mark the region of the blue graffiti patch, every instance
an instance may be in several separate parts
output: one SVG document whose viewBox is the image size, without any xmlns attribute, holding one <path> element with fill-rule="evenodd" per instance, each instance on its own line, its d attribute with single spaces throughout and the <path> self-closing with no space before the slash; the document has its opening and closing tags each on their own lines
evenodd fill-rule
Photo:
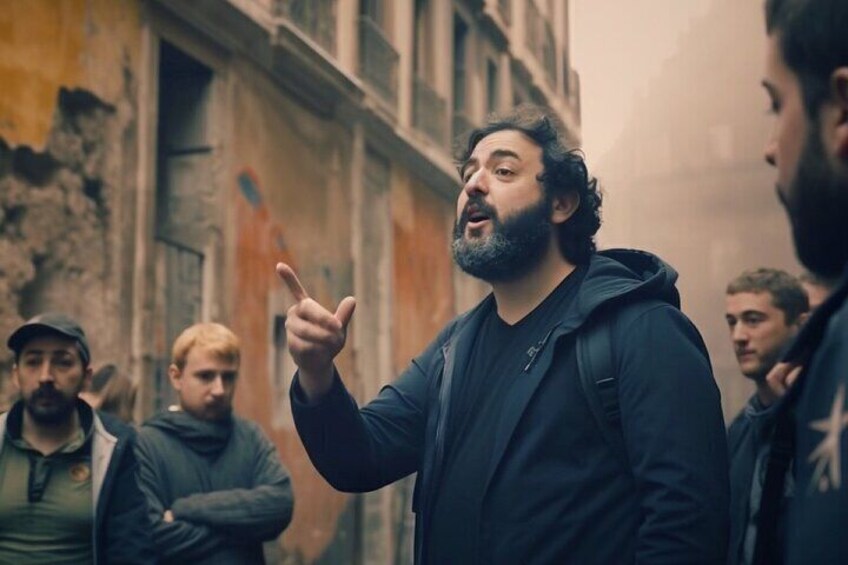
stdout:
<svg viewBox="0 0 848 565">
<path fill-rule="evenodd" d="M 237 180 L 242 194 L 253 208 L 259 208 L 262 204 L 262 197 L 259 189 L 252 178 L 248 173 L 244 172 L 239 175 Z"/>
</svg>

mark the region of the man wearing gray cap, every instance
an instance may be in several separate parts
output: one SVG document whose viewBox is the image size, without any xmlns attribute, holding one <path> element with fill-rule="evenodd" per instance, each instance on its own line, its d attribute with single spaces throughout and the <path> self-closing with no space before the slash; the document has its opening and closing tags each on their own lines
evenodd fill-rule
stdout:
<svg viewBox="0 0 848 565">
<path fill-rule="evenodd" d="M 152 563 L 154 559 L 144 500 L 137 484 L 133 429 L 110 417 L 97 413 L 77 396 L 91 379 L 90 350 L 85 333 L 75 320 L 61 313 L 45 313 L 29 320 L 14 331 L 6 343 L 14 353 L 12 379 L 21 396 L 7 413 L 0 415 L 0 563 Z"/>
</svg>

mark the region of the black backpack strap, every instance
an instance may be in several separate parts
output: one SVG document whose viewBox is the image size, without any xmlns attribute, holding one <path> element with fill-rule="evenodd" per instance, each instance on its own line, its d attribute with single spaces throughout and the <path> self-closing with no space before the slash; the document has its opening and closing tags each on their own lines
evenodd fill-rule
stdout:
<svg viewBox="0 0 848 565">
<path fill-rule="evenodd" d="M 579 378 L 587 402 L 601 434 L 625 468 L 629 468 L 629 464 L 621 428 L 617 377 L 615 373 L 610 322 L 608 316 L 599 316 L 580 329 L 576 338 L 576 348 Z"/>
<path fill-rule="evenodd" d="M 790 403 L 784 402 L 777 412 L 774 432 L 767 460 L 766 472 L 762 492 L 758 518 L 753 561 L 753 565 L 773 565 L 783 562 L 780 550 L 783 540 L 778 539 L 778 525 L 786 478 L 794 454 L 794 418 Z"/>
</svg>

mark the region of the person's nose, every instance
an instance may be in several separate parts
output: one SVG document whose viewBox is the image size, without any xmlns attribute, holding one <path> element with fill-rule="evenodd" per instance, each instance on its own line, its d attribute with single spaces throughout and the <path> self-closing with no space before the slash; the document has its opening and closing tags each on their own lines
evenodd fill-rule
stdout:
<svg viewBox="0 0 848 565">
<path fill-rule="evenodd" d="M 487 194 L 489 190 L 488 187 L 488 178 L 485 173 L 485 169 L 481 167 L 471 175 L 464 185 L 463 189 L 467 196 L 470 197 L 476 194 Z"/>
<path fill-rule="evenodd" d="M 765 146 L 764 151 L 764 157 L 766 162 L 772 166 L 777 166 L 777 157 L 776 159 L 777 151 L 777 146 L 776 142 L 773 137 L 770 137 Z"/>
<path fill-rule="evenodd" d="M 218 374 L 213 381 L 211 391 L 212 396 L 217 397 L 222 397 L 225 393 L 225 388 L 222 376 Z"/>
<path fill-rule="evenodd" d="M 748 342 L 748 334 L 744 327 L 744 324 L 738 323 L 732 327 L 731 332 L 731 337 L 734 344 L 738 345 L 742 345 Z"/>
<path fill-rule="evenodd" d="M 52 366 L 49 360 L 44 360 L 41 364 L 39 368 L 39 383 L 43 383 L 52 382 L 55 380 L 53 373 Z"/>
</svg>

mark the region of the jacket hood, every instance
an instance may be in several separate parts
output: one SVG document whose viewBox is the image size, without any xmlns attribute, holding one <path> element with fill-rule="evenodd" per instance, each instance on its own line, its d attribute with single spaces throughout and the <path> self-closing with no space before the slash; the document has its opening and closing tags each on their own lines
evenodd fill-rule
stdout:
<svg viewBox="0 0 848 565">
<path fill-rule="evenodd" d="M 672 267 L 655 255 L 644 251 L 625 249 L 610 249 L 593 254 L 588 265 L 580 266 L 575 274 L 582 277 L 577 296 L 573 303 L 566 305 L 557 326 L 562 333 L 572 332 L 580 327 L 596 313 L 610 305 L 639 300 L 659 300 L 680 309 L 680 297 L 675 285 L 677 273 Z M 456 318 L 453 323 L 445 328 L 437 341 L 444 343 L 446 340 L 453 341 L 459 333 L 468 332 L 475 334 L 486 312 L 496 307 L 495 294 L 491 293 L 474 308 Z"/>
<path fill-rule="evenodd" d="M 569 331 L 579 327 L 597 311 L 603 309 L 612 304 L 634 300 L 658 300 L 669 303 L 676 308 L 680 307 L 679 294 L 675 286 L 677 272 L 669 265 L 653 254 L 644 251 L 624 249 L 612 249 L 595 253 L 590 260 L 574 304 L 564 318 L 563 327 Z"/>
<path fill-rule="evenodd" d="M 229 440 L 233 427 L 232 418 L 218 422 L 211 422 L 198 419 L 183 411 L 167 411 L 156 415 L 143 425 L 147 427 L 155 428 L 166 434 L 174 437 L 193 450 L 203 455 L 210 456 L 216 456 L 225 448 Z"/>
</svg>

